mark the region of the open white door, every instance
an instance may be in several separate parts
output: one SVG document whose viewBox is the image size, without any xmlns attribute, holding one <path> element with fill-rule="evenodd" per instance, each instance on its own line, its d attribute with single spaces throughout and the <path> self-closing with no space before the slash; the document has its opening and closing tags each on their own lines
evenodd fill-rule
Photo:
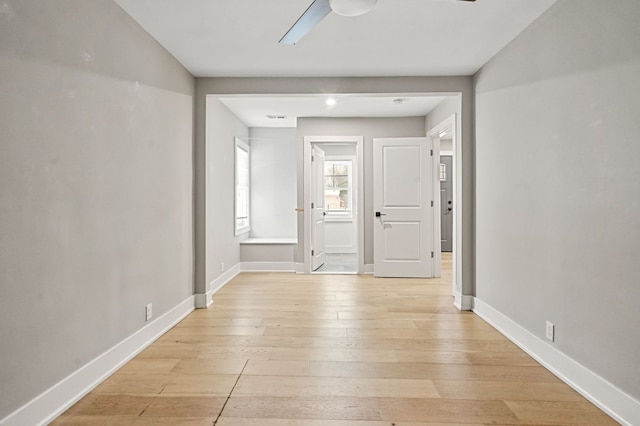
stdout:
<svg viewBox="0 0 640 426">
<path fill-rule="evenodd" d="M 429 138 L 386 138 L 373 140 L 374 194 L 374 277 L 433 277 L 432 254 L 433 250 L 432 219 L 433 210 L 431 206 L 433 177 L 430 154 L 431 150 Z"/>
<path fill-rule="evenodd" d="M 325 252 L 325 219 L 324 196 L 324 170 L 325 154 L 323 150 L 317 146 L 313 146 L 312 150 L 311 167 L 311 177 L 312 181 L 311 190 L 311 218 L 312 222 L 311 249 L 312 270 L 314 271 L 321 267 L 325 262 L 326 255 Z"/>
</svg>

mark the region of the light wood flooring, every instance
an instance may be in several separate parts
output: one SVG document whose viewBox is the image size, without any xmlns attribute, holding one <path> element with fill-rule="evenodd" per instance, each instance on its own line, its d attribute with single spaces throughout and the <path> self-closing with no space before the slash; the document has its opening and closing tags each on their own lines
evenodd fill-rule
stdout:
<svg viewBox="0 0 640 426">
<path fill-rule="evenodd" d="M 435 280 L 403 279 L 377 279 L 370 276 L 344 275 L 304 275 L 269 273 L 242 273 L 214 296 L 215 303 L 209 310 L 198 309 L 52 423 L 56 425 L 357 426 L 496 425 L 614 425 L 618 424 L 567 386 L 473 313 L 459 312 L 452 306 L 450 256 L 444 256 L 444 278 Z"/>
</svg>

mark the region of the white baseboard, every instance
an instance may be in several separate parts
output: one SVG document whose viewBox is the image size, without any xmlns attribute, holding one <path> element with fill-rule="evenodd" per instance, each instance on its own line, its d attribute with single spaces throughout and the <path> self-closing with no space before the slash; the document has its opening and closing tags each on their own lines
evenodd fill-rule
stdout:
<svg viewBox="0 0 640 426">
<path fill-rule="evenodd" d="M 212 303 L 213 305 L 213 301 L 212 297 L 213 293 L 212 291 L 208 291 L 207 293 L 202 294 L 198 293 L 194 295 L 194 303 L 195 309 L 207 309 Z"/>
<path fill-rule="evenodd" d="M 194 296 L 190 296 L 171 310 L 142 328 L 33 399 L 0 421 L 1 426 L 44 425 L 51 422 L 135 356 L 194 310 Z"/>
<path fill-rule="evenodd" d="M 577 362 L 492 307 L 476 298 L 474 302 L 474 312 L 494 327 L 549 370 L 570 386 L 621 424 L 626 425 L 640 425 L 640 402 L 616 387 L 606 380 Z"/>
<path fill-rule="evenodd" d="M 463 295 L 459 292 L 455 292 L 454 297 L 454 306 L 458 309 L 462 311 L 469 311 L 473 310 L 474 306 L 474 297 L 467 295 Z"/>
<path fill-rule="evenodd" d="M 246 272 L 296 272 L 296 266 L 294 262 L 241 262 L 241 271 Z"/>
<path fill-rule="evenodd" d="M 304 274 L 305 272 L 304 267 L 304 263 L 295 263 L 295 273 L 300 274 Z"/>
<path fill-rule="evenodd" d="M 241 266 L 239 263 L 230 268 L 208 284 L 207 292 L 204 294 L 199 293 L 195 295 L 195 309 L 207 309 L 213 302 L 212 296 L 222 288 L 230 281 L 241 272 Z"/>
<path fill-rule="evenodd" d="M 364 264 L 364 267 L 363 274 L 373 274 L 374 272 L 374 264 Z"/>
</svg>

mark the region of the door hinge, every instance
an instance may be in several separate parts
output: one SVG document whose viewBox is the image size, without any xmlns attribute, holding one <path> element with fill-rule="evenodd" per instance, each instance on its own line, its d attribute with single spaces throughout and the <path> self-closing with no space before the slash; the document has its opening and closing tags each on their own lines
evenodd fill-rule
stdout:
<svg viewBox="0 0 640 426">
<path fill-rule="evenodd" d="M 314 162 L 315 160 L 315 156 L 312 155 L 311 157 L 311 161 Z"/>
<path fill-rule="evenodd" d="M 315 205 L 312 201 L 311 205 L 311 209 L 314 209 L 315 207 Z"/>
<path fill-rule="evenodd" d="M 434 202 L 432 199 L 431 203 L 431 207 L 434 207 Z"/>
<path fill-rule="evenodd" d="M 430 156 L 433 156 L 434 153 L 433 150 L 430 150 Z"/>
<path fill-rule="evenodd" d="M 314 256 L 314 250 L 311 250 L 311 256 Z"/>
<path fill-rule="evenodd" d="M 431 254 L 431 258 L 434 258 L 434 253 L 432 250 Z"/>
</svg>

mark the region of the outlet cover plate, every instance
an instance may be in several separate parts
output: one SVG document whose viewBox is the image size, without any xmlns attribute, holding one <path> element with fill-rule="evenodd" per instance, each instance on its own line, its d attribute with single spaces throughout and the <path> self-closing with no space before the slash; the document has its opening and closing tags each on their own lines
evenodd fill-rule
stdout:
<svg viewBox="0 0 640 426">
<path fill-rule="evenodd" d="M 551 341 L 553 342 L 555 337 L 555 328 L 554 324 L 548 321 L 546 321 L 546 338 Z"/>
</svg>

